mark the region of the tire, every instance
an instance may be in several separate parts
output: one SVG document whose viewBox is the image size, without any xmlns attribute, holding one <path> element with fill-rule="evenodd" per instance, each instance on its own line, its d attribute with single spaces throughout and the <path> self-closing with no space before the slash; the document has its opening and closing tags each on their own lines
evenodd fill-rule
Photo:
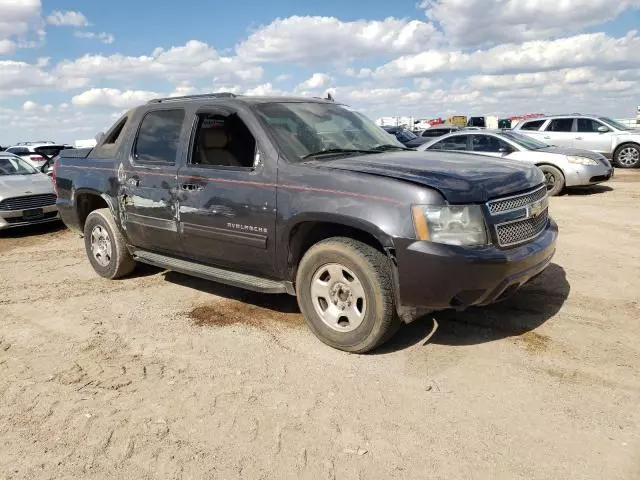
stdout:
<svg viewBox="0 0 640 480">
<path fill-rule="evenodd" d="M 613 159 L 616 166 L 620 168 L 635 168 L 640 166 L 640 145 L 629 143 L 618 146 L 615 152 Z"/>
<path fill-rule="evenodd" d="M 92 211 L 87 217 L 84 228 L 84 240 L 86 253 L 93 268 L 100 276 L 110 279 L 116 279 L 127 275 L 134 270 L 136 263 L 128 252 L 125 242 L 116 225 L 109 208 L 103 208 Z"/>
<path fill-rule="evenodd" d="M 296 278 L 296 284 L 298 303 L 308 326 L 321 341 L 334 348 L 353 353 L 364 353 L 372 350 L 390 339 L 399 327 L 401 322 L 396 313 L 394 289 L 389 258 L 381 252 L 361 242 L 346 237 L 335 237 L 317 243 L 308 250 L 300 262 Z"/>
<path fill-rule="evenodd" d="M 565 178 L 562 172 L 557 168 L 553 166 L 549 165 L 540 165 L 539 167 L 544 173 L 547 184 L 547 192 L 549 196 L 556 196 L 560 194 L 563 190 L 565 185 Z"/>
</svg>

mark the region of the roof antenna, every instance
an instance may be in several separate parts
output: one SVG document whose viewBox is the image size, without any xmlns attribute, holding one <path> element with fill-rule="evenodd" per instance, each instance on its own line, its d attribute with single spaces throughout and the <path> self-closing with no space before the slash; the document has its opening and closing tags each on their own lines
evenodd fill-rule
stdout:
<svg viewBox="0 0 640 480">
<path fill-rule="evenodd" d="M 333 103 L 334 99 L 330 92 L 327 92 L 326 100 L 331 101 L 332 101 Z"/>
</svg>

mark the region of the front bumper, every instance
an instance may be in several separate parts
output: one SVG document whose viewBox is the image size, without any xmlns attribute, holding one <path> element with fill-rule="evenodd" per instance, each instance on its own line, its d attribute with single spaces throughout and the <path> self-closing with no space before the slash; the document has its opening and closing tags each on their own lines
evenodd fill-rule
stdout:
<svg viewBox="0 0 640 480">
<path fill-rule="evenodd" d="M 37 218 L 25 218 L 22 210 L 8 211 L 0 211 L 0 230 L 50 222 L 59 221 L 60 219 L 59 213 L 56 204 L 42 207 L 39 207 L 42 211 L 42 216 Z"/>
<path fill-rule="evenodd" d="M 463 309 L 472 306 L 489 305 L 513 293 L 528 281 L 542 272 L 549 264 L 554 254 L 558 231 L 557 225 L 551 218 L 547 226 L 536 239 L 522 246 L 504 250 L 491 246 L 479 249 L 470 249 L 425 241 L 403 240 L 397 242 L 396 252 L 399 299 L 402 306 L 437 310 L 451 308 Z"/>
<path fill-rule="evenodd" d="M 614 167 L 602 164 L 597 165 L 573 165 L 571 171 L 567 171 L 565 181 L 567 187 L 592 185 L 610 180 L 614 174 Z"/>
</svg>

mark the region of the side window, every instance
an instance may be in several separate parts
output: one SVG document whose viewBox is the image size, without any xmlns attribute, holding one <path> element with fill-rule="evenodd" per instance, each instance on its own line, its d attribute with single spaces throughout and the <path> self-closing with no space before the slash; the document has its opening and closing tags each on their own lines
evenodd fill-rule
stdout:
<svg viewBox="0 0 640 480">
<path fill-rule="evenodd" d="M 21 147 L 13 147 L 15 148 L 11 148 L 7 149 L 8 152 L 17 155 L 27 155 L 29 154 L 29 150 L 27 148 Z"/>
<path fill-rule="evenodd" d="M 573 118 L 561 118 L 557 119 L 553 119 L 549 124 L 546 131 L 559 132 L 571 132 L 573 124 Z"/>
<path fill-rule="evenodd" d="M 526 130 L 535 131 L 539 130 L 542 125 L 544 124 L 545 120 L 537 120 L 533 121 L 525 122 L 521 128 L 519 129 L 523 130 Z"/>
<path fill-rule="evenodd" d="M 128 118 L 126 117 L 118 122 L 114 127 L 112 131 L 108 135 L 108 137 L 104 140 L 103 145 L 112 145 L 116 143 L 127 122 Z"/>
<path fill-rule="evenodd" d="M 512 152 L 513 150 L 509 144 L 498 138 L 490 135 L 473 135 L 472 137 L 471 146 L 473 151 L 493 153 L 499 153 L 503 149 L 507 152 Z"/>
<path fill-rule="evenodd" d="M 577 132 L 585 132 L 598 133 L 598 128 L 604 125 L 594 120 L 586 118 L 579 118 L 577 121 Z"/>
<path fill-rule="evenodd" d="M 165 110 L 149 112 L 143 119 L 135 142 L 133 155 L 136 162 L 147 163 L 175 163 L 182 125 L 185 115 L 184 110 L 180 109 L 174 110 Z"/>
<path fill-rule="evenodd" d="M 460 151 L 467 150 L 467 135 L 457 135 L 441 140 L 430 147 L 430 149 L 447 150 L 453 150 Z"/>
<path fill-rule="evenodd" d="M 206 167 L 229 167 L 254 168 L 257 159 L 256 142 L 254 137 L 248 128 L 236 113 L 224 114 L 203 113 L 198 115 L 198 119 L 190 159 L 190 164 Z"/>
</svg>

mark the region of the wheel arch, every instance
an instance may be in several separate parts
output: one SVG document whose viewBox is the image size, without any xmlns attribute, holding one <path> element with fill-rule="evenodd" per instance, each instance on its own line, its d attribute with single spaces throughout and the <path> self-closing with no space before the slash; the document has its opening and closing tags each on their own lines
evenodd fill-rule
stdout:
<svg viewBox="0 0 640 480">
<path fill-rule="evenodd" d="M 90 188 L 82 188 L 75 191 L 73 196 L 74 206 L 81 231 L 83 231 L 87 216 L 93 211 L 102 208 L 108 208 L 113 216 L 117 218 L 115 207 L 111 198 L 106 194 Z"/>
</svg>

